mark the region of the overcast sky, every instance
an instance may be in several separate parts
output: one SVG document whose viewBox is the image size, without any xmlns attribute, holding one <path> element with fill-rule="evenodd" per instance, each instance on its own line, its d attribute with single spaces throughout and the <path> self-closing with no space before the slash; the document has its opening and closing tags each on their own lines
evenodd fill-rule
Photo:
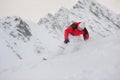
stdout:
<svg viewBox="0 0 120 80">
<path fill-rule="evenodd" d="M 72 6 L 76 4 L 78 0 L 0 0 L 0 18 L 6 16 L 19 16 L 23 18 L 28 19 L 34 22 L 38 22 L 40 18 L 45 16 L 47 13 L 51 13 L 53 14 L 58 11 L 60 7 L 64 7 L 69 9 L 73 7 Z M 107 7 L 117 13 L 120 13 L 120 0 L 96 0 Z"/>
</svg>

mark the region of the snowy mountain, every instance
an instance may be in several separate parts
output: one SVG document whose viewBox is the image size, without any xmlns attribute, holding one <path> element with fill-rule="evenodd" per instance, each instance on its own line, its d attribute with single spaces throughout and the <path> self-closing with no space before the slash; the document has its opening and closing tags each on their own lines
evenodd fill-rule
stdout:
<svg viewBox="0 0 120 80">
<path fill-rule="evenodd" d="M 12 50 L 14 54 L 15 53 L 17 55 L 19 59 L 23 59 L 22 58 L 16 49 L 18 48 L 16 47 L 20 45 L 19 44 L 21 41 L 23 43 L 29 41 L 31 36 L 32 36 L 31 32 L 29 31 L 31 31 L 28 24 L 25 23 L 27 22 L 24 22 L 21 18 L 17 17 L 7 17 L 0 19 L 0 33 L 1 35 L 0 40 L 4 41 L 5 44 L 4 45 Z M 6 52 L 2 51 L 2 53 L 6 53 Z M 6 51 L 8 49 L 4 50 Z M 9 52 L 10 51 L 7 52 L 8 54 Z M 2 45 L 2 42 L 1 43 Z"/>
<path fill-rule="evenodd" d="M 47 26 L 45 27 L 55 28 L 55 27 L 60 29 L 60 31 L 63 31 L 65 27 L 66 27 L 72 23 L 74 21 L 82 21 L 86 22 L 87 26 L 88 29 L 91 34 L 95 34 L 95 32 L 97 36 L 101 36 L 104 37 L 109 35 L 120 28 L 120 17 L 116 14 L 102 5 L 93 0 L 79 0 L 77 4 L 70 10 L 64 9 L 66 8 L 61 8 L 54 16 L 50 14 L 49 14 L 44 18 L 40 19 L 40 21 L 38 23 L 39 25 L 44 24 Z"/>
<path fill-rule="evenodd" d="M 1 19 L 0 20 L 0 35 L 1 33 L 0 40 L 0 80 L 14 80 L 12 79 L 19 80 L 73 80 L 120 80 L 119 73 L 120 75 L 120 61 L 119 56 L 120 58 L 120 52 L 119 48 L 120 46 L 119 42 L 120 38 L 120 16 L 110 10 L 104 6 L 98 3 L 94 0 L 79 0 L 73 8 L 69 10 L 63 7 L 59 9 L 59 11 L 54 15 L 50 14 L 50 13 L 39 21 L 38 24 L 29 21 L 16 16 L 10 17 L 5 17 Z M 64 41 L 63 35 L 64 29 L 74 21 L 79 21 L 86 22 L 86 27 L 88 30 L 90 35 L 90 39 L 87 41 L 82 40 L 82 36 L 78 37 L 74 37 L 70 36 L 70 43 L 66 45 L 62 42 Z"/>
<path fill-rule="evenodd" d="M 53 47 L 49 46 L 53 44 L 51 43 L 56 43 L 54 42 L 59 40 L 60 39 L 55 39 L 54 40 L 55 36 L 49 33 L 50 32 L 46 30 L 45 27 L 41 27 L 38 25 L 33 23 L 26 20 L 23 20 L 19 17 L 14 16 L 12 17 L 6 17 L 2 19 L 0 19 L 0 24 L 1 28 L 0 29 L 0 34 L 2 34 L 0 38 L 1 42 L 2 45 L 4 42 L 4 47 L 5 45 L 7 49 L 2 51 L 2 53 L 9 53 L 9 51 L 7 52 L 5 51 L 9 49 L 13 52 L 12 53 L 16 55 L 20 60 L 25 59 L 31 54 L 31 56 L 35 54 L 46 53 L 47 53 L 46 51 L 50 52 L 51 51 L 53 50 L 54 52 L 55 44 Z M 50 41 L 47 40 L 50 39 Z M 57 46 L 57 43 L 56 44 Z"/>
</svg>

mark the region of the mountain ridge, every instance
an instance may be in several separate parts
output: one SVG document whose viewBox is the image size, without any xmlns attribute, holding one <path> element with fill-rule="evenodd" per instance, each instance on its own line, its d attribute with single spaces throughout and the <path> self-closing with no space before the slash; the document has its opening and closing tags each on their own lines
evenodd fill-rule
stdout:
<svg viewBox="0 0 120 80">
<path fill-rule="evenodd" d="M 47 19 L 47 15 L 45 18 L 41 19 L 40 20 L 38 23 L 40 25 L 41 20 L 45 21 L 44 20 L 44 19 L 48 21 L 49 22 L 45 22 L 45 25 L 50 27 L 51 28 L 55 27 L 52 25 L 48 25 L 51 24 L 55 24 L 55 22 L 58 24 L 55 26 L 59 26 L 61 28 L 62 34 L 64 30 L 64 29 L 74 21 L 82 21 L 86 22 L 87 27 L 89 32 L 91 33 L 89 34 L 94 34 L 94 36 L 106 37 L 107 36 L 111 34 L 112 32 L 113 34 L 115 30 L 119 30 L 120 28 L 120 17 L 118 17 L 115 13 L 103 6 L 98 3 L 94 0 L 79 0 L 77 4 L 70 10 L 66 9 L 67 8 L 62 8 L 56 13 L 55 13 L 54 17 L 52 14 L 52 19 L 53 17 L 55 18 L 57 17 L 56 21 L 53 20 L 49 20 L 49 16 Z M 64 17 L 61 16 L 64 15 Z M 55 30 L 50 30 L 53 31 Z M 89 6 L 88 4 L 89 2 Z M 102 27 L 103 25 L 103 29 Z M 94 32 L 96 33 L 93 33 Z"/>
</svg>

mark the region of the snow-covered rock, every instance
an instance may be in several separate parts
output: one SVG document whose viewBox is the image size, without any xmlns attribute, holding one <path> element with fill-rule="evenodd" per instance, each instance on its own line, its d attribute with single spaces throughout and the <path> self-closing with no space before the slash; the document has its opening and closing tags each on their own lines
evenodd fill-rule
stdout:
<svg viewBox="0 0 120 80">
<path fill-rule="evenodd" d="M 14 38 L 18 39 L 22 39 L 24 41 L 29 39 L 32 35 L 30 31 L 31 31 L 28 24 L 25 22 L 19 17 L 6 17 L 1 19 L 0 20 L 0 25 L 3 31 L 7 34 L 13 37 Z"/>
</svg>

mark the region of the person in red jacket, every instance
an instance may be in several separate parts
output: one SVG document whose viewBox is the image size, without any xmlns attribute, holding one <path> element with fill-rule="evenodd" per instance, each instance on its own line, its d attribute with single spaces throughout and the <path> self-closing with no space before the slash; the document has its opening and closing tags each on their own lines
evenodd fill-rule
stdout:
<svg viewBox="0 0 120 80">
<path fill-rule="evenodd" d="M 67 44 L 69 41 L 69 35 L 71 34 L 73 36 L 78 36 L 83 35 L 84 40 L 87 40 L 89 38 L 89 34 L 85 26 L 85 23 L 83 22 L 73 22 L 70 26 L 69 25 L 67 29 L 65 29 L 64 34 L 64 39 L 65 39 L 64 43 Z"/>
</svg>

